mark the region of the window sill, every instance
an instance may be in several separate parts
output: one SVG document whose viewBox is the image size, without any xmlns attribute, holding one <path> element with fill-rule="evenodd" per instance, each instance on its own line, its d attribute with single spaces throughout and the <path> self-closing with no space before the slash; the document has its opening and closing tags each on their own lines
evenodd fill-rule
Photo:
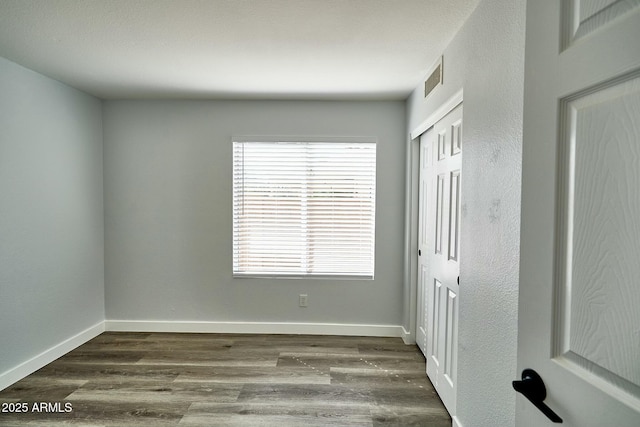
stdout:
<svg viewBox="0 0 640 427">
<path fill-rule="evenodd" d="M 374 280 L 374 276 L 352 275 L 298 275 L 290 274 L 292 275 L 282 274 L 236 274 L 232 274 L 234 279 L 281 279 L 304 280 Z"/>
</svg>

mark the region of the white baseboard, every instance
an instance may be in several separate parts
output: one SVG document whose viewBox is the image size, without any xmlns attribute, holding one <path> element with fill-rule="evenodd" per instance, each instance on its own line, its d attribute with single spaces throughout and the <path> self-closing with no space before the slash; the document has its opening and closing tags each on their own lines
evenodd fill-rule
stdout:
<svg viewBox="0 0 640 427">
<path fill-rule="evenodd" d="M 452 419 L 452 427 L 462 427 L 462 425 L 456 416 L 453 416 Z"/>
<path fill-rule="evenodd" d="M 268 334 L 298 334 L 321 335 L 364 336 L 391 337 L 403 337 L 403 327 L 395 325 L 334 324 L 326 323 L 299 323 L 277 322 L 224 322 L 202 321 L 151 321 L 129 320 L 105 320 L 105 331 L 138 332 L 171 332 L 194 333 L 245 333 Z"/>
<path fill-rule="evenodd" d="M 0 390 L 4 389 L 41 368 L 74 349 L 102 333 L 105 329 L 104 321 L 101 321 L 95 325 L 46 350 L 38 355 L 5 372 L 0 374 Z"/>
<path fill-rule="evenodd" d="M 402 333 L 401 337 L 406 345 L 411 345 L 416 344 L 416 341 L 414 336 L 402 326 Z"/>
</svg>

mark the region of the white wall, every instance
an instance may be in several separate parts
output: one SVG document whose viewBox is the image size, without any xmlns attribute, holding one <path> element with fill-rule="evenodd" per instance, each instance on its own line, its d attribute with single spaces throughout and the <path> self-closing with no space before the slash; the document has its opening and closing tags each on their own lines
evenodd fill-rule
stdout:
<svg viewBox="0 0 640 427">
<path fill-rule="evenodd" d="M 464 89 L 464 127 L 463 134 L 460 302 L 457 417 L 463 427 L 514 426 L 515 393 L 510 382 L 518 377 L 516 370 L 520 201 L 524 56 L 525 0 L 483 0 L 444 52 L 444 84 L 424 101 L 421 86 L 416 89 L 408 101 L 408 131 L 412 131 L 440 105 L 460 89 Z"/>
<path fill-rule="evenodd" d="M 103 201 L 101 101 L 6 60 L 0 57 L 0 362 L 0 388 L 17 379 L 16 367 L 104 320 Z"/>
<path fill-rule="evenodd" d="M 105 153 L 106 320 L 233 322 L 271 322 L 400 325 L 402 321 L 403 216 L 405 104 L 400 102 L 187 101 L 107 101 L 104 108 Z M 372 281 L 232 279 L 232 135 L 373 136 L 378 139 L 376 278 Z M 297 307 L 299 293 L 309 294 L 308 308 Z"/>
</svg>

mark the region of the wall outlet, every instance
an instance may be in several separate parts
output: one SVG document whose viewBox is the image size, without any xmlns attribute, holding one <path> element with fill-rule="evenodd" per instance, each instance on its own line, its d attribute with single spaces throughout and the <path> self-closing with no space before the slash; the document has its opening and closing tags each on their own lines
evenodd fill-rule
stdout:
<svg viewBox="0 0 640 427">
<path fill-rule="evenodd" d="M 307 307 L 308 305 L 308 295 L 306 294 L 300 294 L 299 297 L 299 307 Z"/>
</svg>

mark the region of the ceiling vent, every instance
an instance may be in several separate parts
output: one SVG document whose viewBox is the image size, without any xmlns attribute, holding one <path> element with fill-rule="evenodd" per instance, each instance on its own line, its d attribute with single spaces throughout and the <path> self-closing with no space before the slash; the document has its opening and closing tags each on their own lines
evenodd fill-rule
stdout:
<svg viewBox="0 0 640 427">
<path fill-rule="evenodd" d="M 443 84 L 443 57 L 441 56 L 437 62 L 431 69 L 432 70 L 429 75 L 424 84 L 424 99 L 439 85 Z"/>
</svg>

